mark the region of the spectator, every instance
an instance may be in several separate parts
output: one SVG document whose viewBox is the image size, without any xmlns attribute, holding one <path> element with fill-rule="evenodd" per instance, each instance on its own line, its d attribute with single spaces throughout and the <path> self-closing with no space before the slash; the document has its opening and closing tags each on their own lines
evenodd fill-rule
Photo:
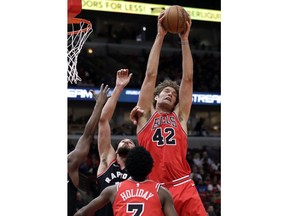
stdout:
<svg viewBox="0 0 288 216">
<path fill-rule="evenodd" d="M 197 186 L 196 186 L 199 193 L 206 193 L 208 191 L 207 186 L 205 183 L 205 181 L 204 183 L 202 179 L 199 179 Z"/>
<path fill-rule="evenodd" d="M 208 136 L 209 134 L 204 125 L 205 121 L 205 118 L 201 117 L 200 118 L 199 120 L 196 124 L 196 125 L 194 129 L 196 132 L 196 136 Z"/>
<path fill-rule="evenodd" d="M 197 154 L 196 152 L 193 158 L 193 162 L 197 167 L 198 168 L 202 167 L 203 162 L 202 161 L 200 157 L 200 153 L 197 152 Z"/>
<path fill-rule="evenodd" d="M 208 215 L 206 216 L 217 216 L 214 210 L 214 209 L 213 205 L 209 205 L 207 209 L 207 210 Z"/>
</svg>

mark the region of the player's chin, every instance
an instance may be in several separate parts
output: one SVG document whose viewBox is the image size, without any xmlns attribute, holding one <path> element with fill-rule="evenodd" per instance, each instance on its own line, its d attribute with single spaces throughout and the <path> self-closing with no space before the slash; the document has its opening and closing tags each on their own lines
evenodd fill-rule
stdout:
<svg viewBox="0 0 288 216">
<path fill-rule="evenodd" d="M 130 146 L 123 146 L 118 148 L 117 153 L 120 157 L 126 157 L 131 149 L 131 148 L 128 147 Z"/>
<path fill-rule="evenodd" d="M 163 109 L 172 111 L 174 109 L 175 103 L 171 101 L 167 100 L 164 102 L 163 101 L 162 107 Z"/>
</svg>

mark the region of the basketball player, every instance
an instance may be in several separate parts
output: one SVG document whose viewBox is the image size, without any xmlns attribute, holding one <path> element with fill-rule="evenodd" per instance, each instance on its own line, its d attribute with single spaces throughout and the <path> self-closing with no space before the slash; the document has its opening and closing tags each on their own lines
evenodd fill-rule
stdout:
<svg viewBox="0 0 288 216">
<path fill-rule="evenodd" d="M 93 142 L 93 138 L 97 128 L 102 109 L 108 98 L 109 89 L 107 85 L 104 87 L 103 83 L 100 88 L 99 94 L 97 94 L 92 90 L 90 90 L 94 97 L 96 101 L 93 111 L 84 129 L 83 135 L 79 139 L 73 151 L 69 152 L 67 157 L 68 161 L 68 190 L 67 188 L 68 194 L 68 216 L 72 216 L 76 211 L 77 194 L 79 183 L 79 174 L 78 170 L 80 166 L 84 161 L 88 155 L 90 148 L 91 143 Z"/>
<path fill-rule="evenodd" d="M 101 194 L 87 205 L 78 210 L 74 216 L 91 216 L 96 211 L 109 202 L 111 202 L 113 206 L 114 215 L 117 216 L 129 215 L 154 216 L 163 216 L 163 212 L 165 216 L 177 216 L 173 203 L 172 197 L 168 190 L 167 190 L 158 183 L 151 180 L 147 180 L 147 175 L 150 173 L 153 166 L 153 160 L 149 152 L 142 147 L 138 146 L 131 150 L 128 154 L 126 161 L 126 169 L 131 176 L 132 177 L 116 185 L 107 187 Z"/>
<path fill-rule="evenodd" d="M 100 162 L 97 172 L 97 182 L 99 191 L 97 195 L 107 187 L 121 181 L 125 180 L 129 177 L 125 168 L 125 160 L 128 153 L 130 149 L 136 147 L 133 141 L 129 139 L 122 139 L 118 145 L 116 152 L 111 143 L 111 130 L 109 122 L 112 118 L 114 112 L 120 95 L 125 87 L 130 81 L 132 73 L 128 73 L 128 69 L 122 69 L 117 71 L 116 84 L 111 96 L 106 103 L 102 111 L 98 127 L 98 147 Z M 95 214 L 97 215 L 106 216 L 113 216 L 113 212 L 112 207 L 110 203 Z"/>
<path fill-rule="evenodd" d="M 190 29 L 192 24 L 190 20 L 186 22 L 187 27 L 185 32 L 178 34 L 181 40 L 182 56 L 182 79 L 179 87 L 175 81 L 167 80 L 159 84 L 155 88 L 158 70 L 160 54 L 164 39 L 167 32 L 162 26 L 163 16 L 162 12 L 158 18 L 158 32 L 149 55 L 145 77 L 141 87 L 140 93 L 137 105 L 132 111 L 130 117 L 133 122 L 137 124 L 137 138 L 140 146 L 145 147 L 151 154 L 155 164 L 148 178 L 161 183 L 171 192 L 178 215 L 183 216 L 206 216 L 207 214 L 194 183 L 190 178 L 191 170 L 186 158 L 188 145 L 187 136 L 187 123 L 191 108 L 193 88 L 193 61 L 189 43 L 189 37 Z"/>
</svg>

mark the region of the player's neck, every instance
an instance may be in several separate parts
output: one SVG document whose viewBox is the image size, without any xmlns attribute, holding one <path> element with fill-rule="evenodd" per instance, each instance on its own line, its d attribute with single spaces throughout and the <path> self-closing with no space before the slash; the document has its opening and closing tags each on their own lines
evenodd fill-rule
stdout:
<svg viewBox="0 0 288 216">
<path fill-rule="evenodd" d="M 156 106 L 156 111 L 160 113 L 167 113 L 168 114 L 172 112 L 174 110 L 167 106 L 158 106 L 160 105 Z"/>
<path fill-rule="evenodd" d="M 156 112 L 165 114 L 169 114 L 173 111 L 169 111 L 161 109 L 156 109 Z"/>
<path fill-rule="evenodd" d="M 148 179 L 147 178 L 140 180 L 135 180 L 132 176 L 130 179 L 135 182 L 138 183 L 144 182 Z"/>
<path fill-rule="evenodd" d="M 116 157 L 117 162 L 120 166 L 121 169 L 124 169 L 125 167 L 125 158 L 120 157 L 117 153 L 117 159 Z"/>
</svg>

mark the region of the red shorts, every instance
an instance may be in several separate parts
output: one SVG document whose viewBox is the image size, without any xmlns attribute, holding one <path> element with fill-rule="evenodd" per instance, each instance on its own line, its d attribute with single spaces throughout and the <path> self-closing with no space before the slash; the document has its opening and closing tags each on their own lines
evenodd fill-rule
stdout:
<svg viewBox="0 0 288 216">
<path fill-rule="evenodd" d="M 178 216 L 207 216 L 207 214 L 203 204 L 199 195 L 196 187 L 194 183 L 188 176 L 185 177 L 177 180 L 175 180 L 171 183 L 165 184 L 162 185 L 165 187 L 169 190 L 173 198 L 175 208 L 178 214 Z"/>
</svg>

